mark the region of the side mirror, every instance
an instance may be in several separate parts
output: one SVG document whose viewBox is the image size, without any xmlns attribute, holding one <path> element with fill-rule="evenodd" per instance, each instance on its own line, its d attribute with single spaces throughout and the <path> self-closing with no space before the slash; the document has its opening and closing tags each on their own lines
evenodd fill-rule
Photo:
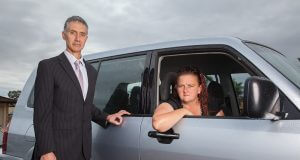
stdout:
<svg viewBox="0 0 300 160">
<path fill-rule="evenodd" d="M 245 114 L 251 118 L 259 118 L 275 120 L 279 120 L 282 116 L 277 116 L 278 113 L 280 113 L 280 100 L 278 88 L 269 80 L 265 78 L 261 77 L 253 76 L 248 78 L 245 82 L 244 89 L 244 106 Z"/>
</svg>

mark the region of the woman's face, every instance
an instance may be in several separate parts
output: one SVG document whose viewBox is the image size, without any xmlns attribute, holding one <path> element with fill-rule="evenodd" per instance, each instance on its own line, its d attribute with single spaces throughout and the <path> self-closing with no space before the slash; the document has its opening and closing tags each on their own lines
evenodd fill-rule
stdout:
<svg viewBox="0 0 300 160">
<path fill-rule="evenodd" d="M 177 83 L 177 92 L 179 97 L 182 102 L 182 103 L 186 103 L 198 101 L 198 93 L 199 95 L 201 91 L 201 87 L 199 84 L 197 76 L 196 76 L 192 74 L 182 74 L 184 75 L 179 76 Z"/>
</svg>

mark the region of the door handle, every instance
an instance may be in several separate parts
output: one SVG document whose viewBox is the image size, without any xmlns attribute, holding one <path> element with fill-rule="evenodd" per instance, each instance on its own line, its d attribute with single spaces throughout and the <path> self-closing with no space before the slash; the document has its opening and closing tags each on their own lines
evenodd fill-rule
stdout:
<svg viewBox="0 0 300 160">
<path fill-rule="evenodd" d="M 180 135 L 177 133 L 162 133 L 155 131 L 149 131 L 148 134 L 149 137 L 156 138 L 160 138 L 175 139 L 179 139 Z"/>
<path fill-rule="evenodd" d="M 156 138 L 159 143 L 168 144 L 173 143 L 171 142 L 175 139 L 179 139 L 180 135 L 177 133 L 173 133 L 175 132 L 171 129 L 168 131 L 163 133 L 155 131 L 150 131 L 148 132 L 148 136 L 152 138 Z"/>
</svg>

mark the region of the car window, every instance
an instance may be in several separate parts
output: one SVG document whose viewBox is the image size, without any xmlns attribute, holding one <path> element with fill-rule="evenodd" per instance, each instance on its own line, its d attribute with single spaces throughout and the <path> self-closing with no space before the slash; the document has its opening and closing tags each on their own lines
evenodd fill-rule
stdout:
<svg viewBox="0 0 300 160">
<path fill-rule="evenodd" d="M 208 84 L 212 81 L 214 81 L 220 83 L 220 79 L 218 74 L 213 74 L 215 75 L 205 75 L 206 80 L 206 84 L 208 87 Z"/>
<path fill-rule="evenodd" d="M 34 108 L 34 85 L 32 89 L 32 90 L 28 99 L 27 103 L 27 107 L 32 108 Z"/>
<path fill-rule="evenodd" d="M 96 84 L 96 87 L 94 99 L 94 104 L 100 109 L 109 114 L 114 113 L 122 109 L 124 109 L 132 113 L 138 113 L 138 108 L 140 100 L 141 84 L 142 74 L 144 70 L 145 60 L 146 56 L 138 56 L 108 60 L 101 62 Z"/>
<path fill-rule="evenodd" d="M 99 62 L 92 62 L 91 65 L 98 71 L 99 66 Z"/>
<path fill-rule="evenodd" d="M 234 88 L 235 93 L 239 108 L 240 113 L 243 113 L 244 109 L 243 105 L 244 91 L 244 84 L 247 78 L 248 78 L 251 76 L 247 73 L 233 73 L 235 74 L 231 74 L 232 83 Z"/>
<path fill-rule="evenodd" d="M 300 76 L 299 71 L 300 73 L 300 68 L 295 65 L 295 63 L 291 62 L 287 57 L 280 53 L 270 48 L 268 48 L 264 46 L 252 43 L 245 43 L 247 46 L 255 52 L 257 53 L 270 64 L 274 67 L 299 88 L 300 88 Z"/>
<path fill-rule="evenodd" d="M 232 83 L 232 79 L 231 75 L 234 75 L 234 79 L 240 76 L 235 77 L 240 73 L 247 73 L 244 66 L 238 62 L 235 58 L 226 53 L 212 52 L 214 53 L 207 52 L 209 53 L 199 53 L 187 54 L 185 55 L 181 54 L 177 56 L 173 55 L 169 56 L 165 56 L 160 57 L 161 61 L 160 66 L 159 78 L 161 82 L 160 90 L 167 90 L 167 92 L 160 92 L 159 103 L 162 103 L 168 97 L 172 96 L 170 91 L 173 91 L 167 86 L 163 86 L 170 83 L 165 83 L 163 82 L 169 79 L 166 76 L 170 73 L 177 72 L 181 68 L 188 65 L 189 66 L 191 65 L 197 67 L 205 75 L 206 79 L 206 83 L 208 91 L 208 109 L 212 117 L 217 110 L 222 109 L 226 116 L 238 116 L 240 115 L 239 111 L 240 105 L 236 99 L 236 90 Z M 244 82 L 239 82 L 242 88 Z M 239 93 L 240 99 L 243 96 Z"/>
</svg>

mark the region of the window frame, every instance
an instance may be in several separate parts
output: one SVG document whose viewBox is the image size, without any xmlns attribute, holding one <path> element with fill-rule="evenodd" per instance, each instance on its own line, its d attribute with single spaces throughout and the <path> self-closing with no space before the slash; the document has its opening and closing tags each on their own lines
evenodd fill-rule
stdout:
<svg viewBox="0 0 300 160">
<path fill-rule="evenodd" d="M 125 115 L 125 116 L 132 117 L 144 117 L 147 113 L 145 112 L 147 107 L 146 104 L 147 98 L 147 94 L 148 86 L 149 80 L 148 82 L 149 73 L 149 69 L 151 58 L 151 51 L 141 51 L 143 52 L 128 53 L 117 55 L 98 58 L 91 60 L 87 61 L 90 63 L 98 63 L 97 76 L 97 78 L 96 83 L 98 80 L 98 76 L 101 66 L 102 63 L 106 61 L 108 61 L 120 59 L 133 57 L 145 55 L 145 61 L 143 75 L 141 78 L 141 89 L 140 100 L 139 105 L 138 105 L 140 109 L 138 114 Z"/>
<path fill-rule="evenodd" d="M 150 69 L 151 68 L 155 69 L 155 74 L 153 78 L 149 80 L 153 80 L 156 85 L 155 89 L 149 90 L 156 97 L 151 99 L 151 110 L 150 115 L 152 116 L 153 113 L 159 102 L 159 85 L 158 87 L 159 82 L 159 78 L 158 78 L 161 68 L 160 63 L 160 59 L 162 56 L 179 55 L 187 55 L 191 53 L 197 53 L 199 54 L 207 52 L 220 52 L 225 54 L 235 61 L 244 68 L 247 73 L 251 75 L 255 75 L 265 77 L 259 69 L 249 61 L 239 52 L 235 49 L 230 46 L 221 44 L 214 44 L 210 45 L 204 45 L 188 46 L 178 47 L 163 49 L 158 49 L 154 51 L 153 52 L 153 58 L 155 62 L 151 63 Z M 246 119 L 248 118 L 243 116 L 237 115 L 233 115 L 235 116 L 226 116 L 222 117 L 210 116 L 184 116 L 189 118 L 191 117 L 196 118 L 204 118 L 225 119 Z M 234 94 L 234 102 L 236 98 Z M 238 104 L 236 104 L 236 107 L 238 107 Z M 238 110 L 236 112 L 239 114 Z M 233 85 L 232 88 L 234 90 Z M 218 80 L 222 81 L 221 79 Z"/>
</svg>

